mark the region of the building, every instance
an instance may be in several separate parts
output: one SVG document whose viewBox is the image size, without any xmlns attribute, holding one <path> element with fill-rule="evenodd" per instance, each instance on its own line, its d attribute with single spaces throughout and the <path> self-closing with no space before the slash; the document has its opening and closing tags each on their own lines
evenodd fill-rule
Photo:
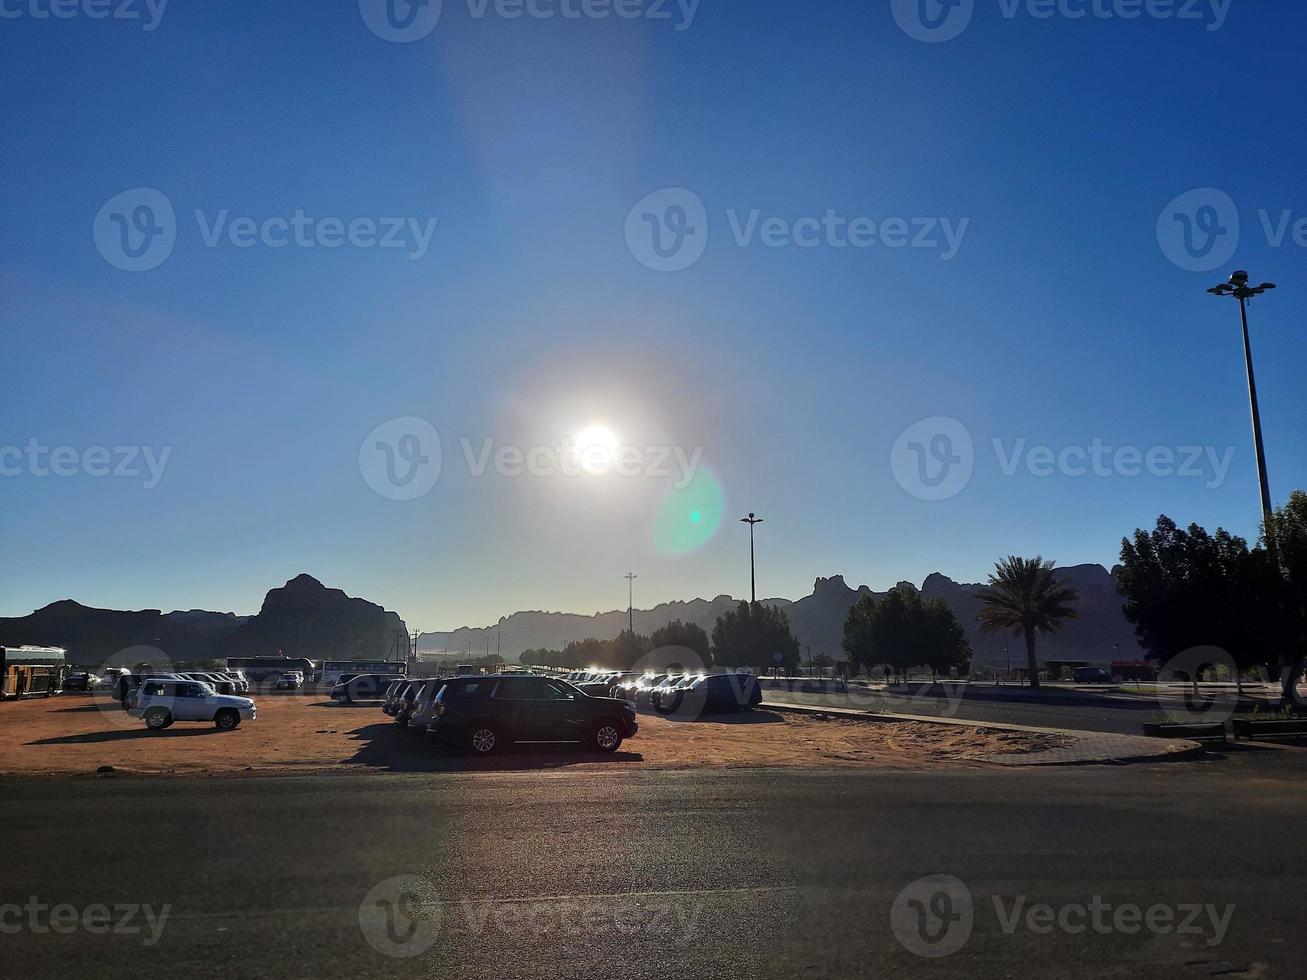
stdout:
<svg viewBox="0 0 1307 980">
<path fill-rule="evenodd" d="M 63 648 L 50 647 L 20 646 L 16 647 L 0 647 L 0 698 L 18 698 L 37 695 L 48 696 L 61 690 L 66 670 L 66 652 Z"/>
</svg>

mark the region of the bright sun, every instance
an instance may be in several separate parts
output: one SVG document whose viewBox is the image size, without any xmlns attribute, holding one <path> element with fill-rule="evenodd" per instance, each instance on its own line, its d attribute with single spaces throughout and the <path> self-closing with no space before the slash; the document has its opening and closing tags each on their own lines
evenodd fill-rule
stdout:
<svg viewBox="0 0 1307 980">
<path fill-rule="evenodd" d="M 613 453 L 620 447 L 620 440 L 610 429 L 602 425 L 595 424 L 587 427 L 576 435 L 574 441 L 579 454 L 582 468 L 591 475 L 601 475 L 607 472 L 611 466 Z"/>
</svg>

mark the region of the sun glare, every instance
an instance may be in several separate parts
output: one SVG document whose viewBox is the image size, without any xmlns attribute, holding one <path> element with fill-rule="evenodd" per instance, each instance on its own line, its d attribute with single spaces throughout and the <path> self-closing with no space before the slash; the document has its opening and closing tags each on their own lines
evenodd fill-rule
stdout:
<svg viewBox="0 0 1307 980">
<path fill-rule="evenodd" d="M 611 467 L 613 454 L 620 447 L 620 441 L 610 428 L 598 424 L 594 424 L 587 427 L 577 434 L 574 439 L 583 469 L 593 475 L 601 475 L 607 473 Z"/>
</svg>

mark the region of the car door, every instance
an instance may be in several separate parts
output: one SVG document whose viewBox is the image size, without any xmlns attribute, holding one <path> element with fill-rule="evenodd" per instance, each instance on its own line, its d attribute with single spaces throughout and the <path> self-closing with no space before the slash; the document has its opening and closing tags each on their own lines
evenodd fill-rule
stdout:
<svg viewBox="0 0 1307 980">
<path fill-rule="evenodd" d="M 199 685 L 190 681 L 181 681 L 174 686 L 175 695 L 172 699 L 171 710 L 174 719 L 180 721 L 193 721 L 198 719 L 197 700 Z"/>
<path fill-rule="evenodd" d="M 508 730 L 510 738 L 515 741 L 530 741 L 539 739 L 541 728 L 538 717 L 533 709 L 533 701 L 529 678 L 502 678 L 495 686 L 490 695 L 490 700 L 494 707 L 494 715 Z"/>
</svg>

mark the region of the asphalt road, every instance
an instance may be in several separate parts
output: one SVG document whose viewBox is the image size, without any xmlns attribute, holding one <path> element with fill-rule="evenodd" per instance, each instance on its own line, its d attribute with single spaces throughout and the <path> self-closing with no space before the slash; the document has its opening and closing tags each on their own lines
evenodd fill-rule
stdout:
<svg viewBox="0 0 1307 980">
<path fill-rule="evenodd" d="M 1307 751 L 1246 748 L 1212 761 L 1050 770 L 908 772 L 774 770 L 538 772 L 194 778 L 88 778 L 0 781 L 0 977 L 431 977 L 973 976 L 1301 977 Z M 54 932 L 50 914 L 34 904 L 70 906 Z M 97 905 L 106 905 L 119 930 L 103 934 Z M 934 873 L 955 876 L 961 882 L 910 884 Z M 128 923 L 123 905 L 143 906 Z"/>
<path fill-rule="evenodd" d="M 1159 700 L 1057 688 L 1034 691 L 1027 688 L 961 684 L 939 685 L 909 685 L 908 692 L 887 692 L 850 685 L 848 694 L 808 694 L 764 689 L 764 700 L 798 703 L 908 714 L 928 715 L 969 720 L 1136 735 L 1141 735 L 1144 722 L 1164 719 L 1165 715 Z"/>
</svg>

